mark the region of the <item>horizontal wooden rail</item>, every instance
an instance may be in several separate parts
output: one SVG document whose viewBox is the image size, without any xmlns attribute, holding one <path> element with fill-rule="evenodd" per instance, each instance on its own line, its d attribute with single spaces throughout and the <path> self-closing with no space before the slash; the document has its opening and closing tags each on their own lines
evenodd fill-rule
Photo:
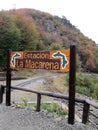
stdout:
<svg viewBox="0 0 98 130">
<path fill-rule="evenodd" d="M 33 93 L 38 94 L 39 94 L 47 96 L 59 98 L 69 100 L 69 97 L 67 95 L 63 94 L 50 92 L 44 91 L 31 90 L 26 88 L 22 88 L 14 86 L 11 86 L 12 90 L 13 89 L 24 91 Z M 81 103 L 83 103 L 84 105 L 85 102 L 94 107 L 98 109 L 98 104 L 87 99 L 75 98 L 75 101 Z M 0 86 L 5 88 L 7 86 L 4 85 L 2 85 Z"/>
<path fill-rule="evenodd" d="M 44 91 L 31 90 L 26 88 L 22 88 L 14 86 L 11 86 L 12 90 L 13 89 L 24 91 L 33 93 L 37 94 L 41 94 L 41 95 L 53 97 L 64 99 L 69 100 L 69 97 L 67 95 L 63 94 L 50 92 Z M 84 103 L 86 101 L 83 99 L 75 98 L 75 101 L 80 103 Z M 2 85 L 2 87 L 7 87 L 4 85 Z"/>
<path fill-rule="evenodd" d="M 6 81 L 6 77 L 0 77 L 0 81 Z"/>
<path fill-rule="evenodd" d="M 26 88 L 22 88 L 14 86 L 11 86 L 12 90 L 13 89 L 24 91 L 33 93 L 38 94 L 49 96 L 63 99 L 69 100 L 69 97 L 67 95 L 58 93 L 49 92 L 43 91 L 31 90 Z M 85 102 L 94 107 L 98 109 L 98 104 L 87 99 L 75 98 L 75 101 L 81 103 L 85 103 Z M 5 88 L 7 86 L 4 85 L 2 85 L 0 86 Z"/>
<path fill-rule="evenodd" d="M 89 119 L 88 121 L 94 126 L 98 129 L 98 127 L 94 122 Z"/>
<path fill-rule="evenodd" d="M 86 98 L 85 102 L 98 109 L 98 104 L 93 101 L 91 101 L 87 99 Z"/>
<path fill-rule="evenodd" d="M 98 120 L 98 115 L 95 114 L 89 111 L 89 114 L 97 118 Z"/>
</svg>

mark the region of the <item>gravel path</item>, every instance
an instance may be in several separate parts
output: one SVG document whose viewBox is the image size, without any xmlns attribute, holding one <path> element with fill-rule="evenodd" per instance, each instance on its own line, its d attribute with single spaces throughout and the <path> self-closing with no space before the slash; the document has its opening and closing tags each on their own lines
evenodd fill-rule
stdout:
<svg viewBox="0 0 98 130">
<path fill-rule="evenodd" d="M 55 116 L 54 115 L 47 112 L 42 112 L 44 111 L 38 112 L 37 112 L 32 109 L 23 108 L 19 108 L 15 106 L 6 107 L 5 104 L 1 104 L 0 107 L 0 130 L 97 130 L 93 128 L 80 123 L 76 123 L 73 125 L 69 125 L 68 126 L 67 121 L 59 119 L 59 117 Z"/>
</svg>

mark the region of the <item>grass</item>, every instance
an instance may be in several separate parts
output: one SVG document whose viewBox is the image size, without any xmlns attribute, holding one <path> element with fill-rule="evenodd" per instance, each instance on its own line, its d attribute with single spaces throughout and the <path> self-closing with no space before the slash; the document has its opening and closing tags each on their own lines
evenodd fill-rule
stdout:
<svg viewBox="0 0 98 130">
<path fill-rule="evenodd" d="M 65 85 L 63 78 L 64 80 L 65 75 L 59 75 L 58 77 L 54 78 L 46 78 L 44 82 L 43 89 L 46 91 L 56 92 L 60 93 L 64 93 L 68 91 L 68 87 L 65 86 L 64 83 Z"/>
<path fill-rule="evenodd" d="M 68 113 L 67 109 L 64 109 L 56 103 L 42 103 L 41 105 L 41 109 L 46 110 L 51 113 L 55 114 L 59 116 L 64 116 L 68 114 Z M 28 102 L 27 98 L 23 98 L 22 101 L 24 102 L 20 103 L 19 104 L 20 107 L 35 108 L 36 110 L 36 103 L 28 103 Z"/>
</svg>

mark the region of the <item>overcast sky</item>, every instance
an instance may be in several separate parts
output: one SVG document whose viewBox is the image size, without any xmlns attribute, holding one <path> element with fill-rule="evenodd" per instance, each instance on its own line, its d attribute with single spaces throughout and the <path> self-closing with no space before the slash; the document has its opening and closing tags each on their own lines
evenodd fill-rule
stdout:
<svg viewBox="0 0 98 130">
<path fill-rule="evenodd" d="M 0 10 L 4 9 L 5 10 L 13 9 L 14 8 L 18 9 L 19 8 L 31 8 L 46 12 L 50 13 L 50 14 L 59 16 L 60 17 L 64 16 L 74 25 L 86 36 L 87 36 L 93 40 L 98 44 L 98 14 L 97 16 L 98 10 L 98 0 L 0 0 Z"/>
</svg>

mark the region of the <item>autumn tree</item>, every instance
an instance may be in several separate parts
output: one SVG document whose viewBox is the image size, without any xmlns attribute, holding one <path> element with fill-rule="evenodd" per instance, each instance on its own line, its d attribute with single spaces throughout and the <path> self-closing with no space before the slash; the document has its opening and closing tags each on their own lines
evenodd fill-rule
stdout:
<svg viewBox="0 0 98 130">
<path fill-rule="evenodd" d="M 86 48 L 88 47 L 84 45 L 80 47 L 79 53 L 80 59 L 82 63 L 82 67 L 84 70 L 85 71 L 93 71 L 95 68 L 95 55 L 93 51 L 92 51 L 88 48 Z M 94 47 L 93 49 L 95 50 Z"/>
<path fill-rule="evenodd" d="M 33 19 L 29 16 L 25 16 L 27 15 L 22 14 L 22 12 L 17 11 L 16 10 L 13 16 L 13 17 L 15 21 L 15 23 L 18 29 L 20 29 L 21 35 L 21 49 L 24 50 L 36 50 L 37 46 L 40 41 L 40 36 L 37 30 L 36 26 L 33 21 Z"/>
</svg>

